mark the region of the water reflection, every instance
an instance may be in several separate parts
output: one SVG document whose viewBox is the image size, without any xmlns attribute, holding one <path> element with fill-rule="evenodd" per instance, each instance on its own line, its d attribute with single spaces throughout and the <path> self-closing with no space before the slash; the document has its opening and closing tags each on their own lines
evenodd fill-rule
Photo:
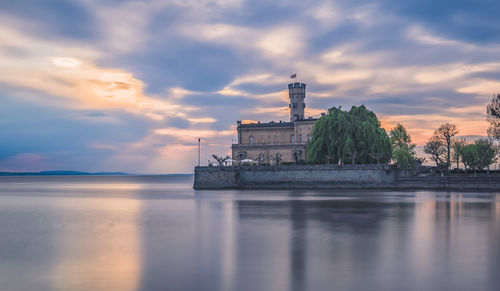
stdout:
<svg viewBox="0 0 500 291">
<path fill-rule="evenodd" d="M 293 199 L 288 202 L 238 201 L 240 223 L 254 220 L 251 224 L 261 224 L 270 227 L 282 224 L 281 231 L 291 229 L 288 242 L 281 242 L 281 249 L 287 249 L 290 257 L 286 260 L 280 251 L 273 256 L 281 263 L 271 267 L 255 260 L 255 255 L 262 253 L 279 239 L 270 235 L 261 235 L 266 231 L 259 228 L 245 229 L 245 238 L 259 237 L 256 249 L 240 242 L 240 248 L 248 248 L 252 253 L 252 257 L 239 257 L 240 269 L 248 265 L 265 269 L 264 273 L 278 274 L 277 285 L 265 275 L 258 273 L 253 279 L 259 278 L 277 290 L 322 290 L 334 285 L 336 290 L 402 290 L 433 290 L 445 287 L 452 287 L 456 290 L 469 290 L 477 285 L 488 291 L 497 285 L 487 282 L 496 280 L 489 269 L 500 270 L 498 257 L 489 257 L 493 253 L 497 253 L 498 232 L 490 234 L 488 223 L 481 224 L 483 218 L 493 217 L 497 214 L 491 211 L 489 199 L 464 198 L 461 194 L 442 194 L 424 192 L 388 204 L 383 197 L 366 197 L 362 199 L 338 199 L 314 201 Z M 238 290 L 262 289 L 261 282 L 251 284 L 246 280 L 250 275 L 245 273 Z M 492 267 L 489 261 L 497 264 Z"/>
<path fill-rule="evenodd" d="M 500 269 L 500 194 L 426 192 L 282 191 L 193 191 L 190 184 L 157 182 L 156 178 L 148 178 L 142 181 L 136 177 L 134 181 L 113 180 L 37 181 L 33 184 L 11 183 L 0 189 L 0 286 L 5 290 L 278 290 L 498 290 Z"/>
<path fill-rule="evenodd" d="M 92 290 L 136 290 L 140 273 L 140 235 L 137 224 L 137 219 L 140 209 L 140 200 L 95 198 L 81 198 L 80 201 L 61 199 L 57 201 L 58 207 L 66 210 L 57 219 L 64 220 L 64 224 L 59 227 L 55 240 L 58 260 L 54 263 L 53 274 L 55 289 L 66 290 L 74 290 L 93 282 Z"/>
</svg>

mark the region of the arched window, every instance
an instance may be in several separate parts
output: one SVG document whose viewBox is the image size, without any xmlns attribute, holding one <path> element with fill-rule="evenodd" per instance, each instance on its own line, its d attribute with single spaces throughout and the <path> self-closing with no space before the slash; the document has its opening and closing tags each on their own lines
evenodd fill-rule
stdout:
<svg viewBox="0 0 500 291">
<path fill-rule="evenodd" d="M 254 143 L 254 136 L 252 135 L 250 136 L 249 137 L 249 143 L 252 144 Z"/>
</svg>

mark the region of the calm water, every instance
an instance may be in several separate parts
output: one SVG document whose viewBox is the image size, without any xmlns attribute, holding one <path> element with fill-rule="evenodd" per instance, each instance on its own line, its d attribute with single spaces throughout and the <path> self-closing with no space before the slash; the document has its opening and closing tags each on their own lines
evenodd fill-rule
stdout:
<svg viewBox="0 0 500 291">
<path fill-rule="evenodd" d="M 0 177 L 0 290 L 288 290 L 500 290 L 500 191 L 496 193 L 343 191 L 192 191 L 190 180 L 144 177 Z"/>
</svg>

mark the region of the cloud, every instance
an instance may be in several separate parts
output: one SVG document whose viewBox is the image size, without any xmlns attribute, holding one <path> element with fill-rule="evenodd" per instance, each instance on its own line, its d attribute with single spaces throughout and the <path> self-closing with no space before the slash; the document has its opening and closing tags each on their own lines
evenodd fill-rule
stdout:
<svg viewBox="0 0 500 291">
<path fill-rule="evenodd" d="M 225 23 L 199 23 L 187 26 L 179 27 L 179 33 L 187 37 L 196 41 L 201 41 L 244 50 L 251 53 L 255 53 L 259 56 L 275 62 L 281 61 L 286 58 L 298 57 L 302 53 L 305 46 L 306 37 L 296 37 L 299 35 L 305 36 L 304 32 L 300 26 L 289 25 L 285 25 L 262 29 L 241 26 Z"/>
<path fill-rule="evenodd" d="M 170 90 L 171 102 L 158 96 L 149 96 L 145 94 L 143 82 L 130 73 L 119 69 L 105 68 L 85 59 L 96 57 L 100 54 L 90 49 L 76 48 L 72 45 L 62 44 L 26 36 L 16 31 L 4 27 L 0 27 L 6 37 L 0 40 L 0 50 L 14 46 L 26 52 L 22 57 L 14 56 L 7 56 L 0 64 L 0 82 L 7 84 L 39 91 L 54 97 L 50 100 L 32 100 L 36 102 L 50 102 L 54 105 L 85 110 L 98 110 L 102 109 L 123 110 L 155 120 L 162 120 L 167 116 L 175 116 L 186 118 L 190 112 L 198 110 L 198 108 L 177 103 L 174 101 L 186 94 L 192 94 L 192 92 L 177 87 Z M 57 52 L 60 56 L 49 55 Z"/>
<path fill-rule="evenodd" d="M 85 116 L 92 117 L 107 117 L 108 115 L 102 112 L 92 112 L 90 113 L 89 113 Z"/>
<path fill-rule="evenodd" d="M 232 130 L 218 131 L 214 130 L 194 129 L 195 128 L 190 129 L 168 128 L 163 128 L 161 129 L 156 129 L 153 133 L 157 135 L 163 135 L 172 136 L 178 138 L 178 140 L 189 142 L 195 141 L 198 138 L 213 138 L 219 136 L 235 136 L 236 132 L 234 128 Z"/>
<path fill-rule="evenodd" d="M 312 9 L 308 12 L 325 27 L 331 28 L 337 24 L 340 20 L 342 16 L 341 12 L 336 8 L 332 2 L 325 1 Z"/>
<path fill-rule="evenodd" d="M 433 130 L 444 122 L 455 122 L 463 135 L 484 135 L 487 125 L 484 119 L 484 106 L 499 89 L 498 34 L 500 28 L 494 14 L 497 2 L 477 2 L 415 1 L 304 1 L 182 0 L 112 1 L 80 0 L 76 2 L 23 0 L 0 3 L 0 88 L 3 97 L 1 127 L 0 166 L 14 165 L 5 161 L 28 152 L 43 157 L 35 168 L 59 166 L 84 170 L 120 170 L 134 172 L 190 172 L 196 161 L 196 138 L 203 139 L 202 160 L 207 160 L 212 153 L 225 154 L 236 135 L 235 120 L 287 120 L 289 74 L 298 73 L 298 81 L 307 83 L 306 114 L 318 116 L 332 106 L 366 105 L 377 113 L 386 129 L 401 121 L 419 144 L 424 143 Z"/>
</svg>

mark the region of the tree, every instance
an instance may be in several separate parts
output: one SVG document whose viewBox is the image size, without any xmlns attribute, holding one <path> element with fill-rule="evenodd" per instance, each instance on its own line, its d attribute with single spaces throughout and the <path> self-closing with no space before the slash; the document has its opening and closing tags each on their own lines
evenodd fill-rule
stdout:
<svg viewBox="0 0 500 291">
<path fill-rule="evenodd" d="M 446 151 L 446 158 L 445 163 L 446 161 L 445 167 L 449 170 L 451 163 L 451 151 L 452 141 L 453 137 L 457 135 L 459 131 L 458 130 L 454 124 L 448 123 L 443 123 L 439 128 L 435 130 L 434 135 L 434 137 L 443 141 Z"/>
<path fill-rule="evenodd" d="M 489 175 L 489 166 L 497 161 L 496 154 L 497 156 L 497 152 L 493 144 L 493 142 L 487 139 L 477 139 L 474 144 L 475 148 L 476 162 L 476 168 L 481 169 L 487 168 L 487 169 Z"/>
<path fill-rule="evenodd" d="M 461 150 L 461 158 L 462 162 L 464 165 L 465 172 L 467 175 L 467 169 L 468 167 L 473 169 L 475 174 L 476 159 L 475 146 L 474 144 L 469 144 L 464 146 Z"/>
<path fill-rule="evenodd" d="M 500 140 L 500 94 L 496 94 L 491 101 L 487 106 L 487 119 L 489 123 L 490 121 L 490 126 L 488 129 L 488 134 L 491 138 L 498 139 Z"/>
<path fill-rule="evenodd" d="M 487 168 L 489 175 L 489 166 L 497 161 L 496 155 L 497 151 L 494 146 L 492 141 L 485 139 L 478 139 L 472 144 L 467 145 L 462 148 L 461 155 L 462 162 L 467 170 L 467 166 L 473 169 L 475 175 L 475 171 Z"/>
<path fill-rule="evenodd" d="M 435 162 L 437 167 L 440 168 L 443 166 L 446 152 L 443 141 L 438 138 L 439 137 L 433 136 L 425 145 L 423 151 L 431 157 L 431 160 Z"/>
<path fill-rule="evenodd" d="M 390 138 L 392 147 L 392 155 L 395 162 L 399 168 L 406 170 L 414 170 L 415 166 L 415 149 L 416 145 L 411 142 L 411 138 L 404 127 L 404 126 L 399 123 L 389 133 Z"/>
<path fill-rule="evenodd" d="M 214 155 L 211 156 L 216 160 L 216 161 L 218 165 L 219 166 L 223 166 L 225 161 L 226 161 L 231 158 L 228 156 L 224 157 L 220 157 L 214 154 Z"/>
<path fill-rule="evenodd" d="M 265 159 L 265 155 L 262 153 L 260 153 L 257 158 L 258 163 L 259 165 L 263 163 L 264 163 Z"/>
<path fill-rule="evenodd" d="M 414 172 L 415 168 L 415 159 L 413 154 L 409 151 L 405 149 L 397 149 L 393 151 L 393 158 L 400 169 Z"/>
<path fill-rule="evenodd" d="M 392 146 L 395 149 L 407 148 L 411 151 L 414 152 L 415 146 L 416 145 L 411 142 L 411 137 L 407 132 L 405 128 L 402 124 L 398 123 L 392 130 L 391 128 L 390 134 L 389 134 Z"/>
<path fill-rule="evenodd" d="M 386 162 L 390 160 L 391 156 L 391 146 L 390 141 L 385 130 L 380 127 L 380 123 L 375 114 L 364 106 L 353 106 L 349 111 L 345 111 L 338 107 L 333 107 L 328 110 L 328 114 L 320 118 L 313 127 L 311 134 L 311 139 L 308 143 L 307 154 L 309 161 L 315 163 L 328 163 L 332 160 L 342 164 L 347 161 L 353 164 L 361 164 Z"/>
<path fill-rule="evenodd" d="M 459 167 L 459 164 L 461 160 L 461 152 L 463 148 L 463 147 L 467 145 L 467 143 L 465 139 L 458 139 L 453 141 L 452 148 L 453 152 L 452 153 L 452 161 L 456 163 L 456 168 L 458 171 Z"/>
</svg>

